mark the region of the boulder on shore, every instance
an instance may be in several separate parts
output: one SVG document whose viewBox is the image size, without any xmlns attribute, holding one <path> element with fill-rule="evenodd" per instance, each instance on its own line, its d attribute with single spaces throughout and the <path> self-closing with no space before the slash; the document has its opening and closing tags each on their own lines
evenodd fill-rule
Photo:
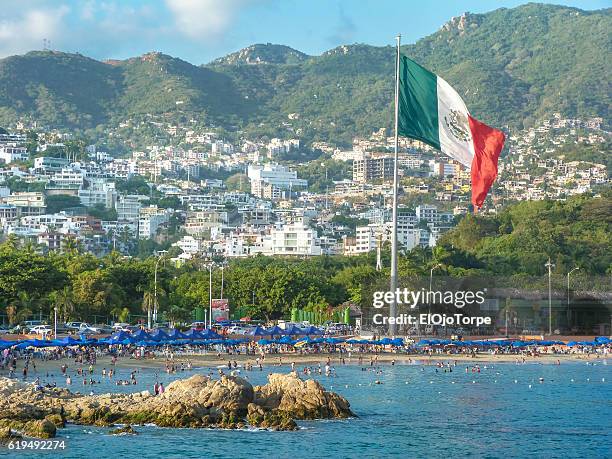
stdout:
<svg viewBox="0 0 612 459">
<path fill-rule="evenodd" d="M 217 380 L 200 375 L 172 382 L 163 394 L 156 396 L 150 395 L 147 391 L 129 394 L 82 395 L 58 388 L 40 390 L 29 384 L 17 385 L 9 378 L 0 378 L 0 394 L 5 394 L 0 400 L 0 428 L 9 428 L 27 435 L 42 438 L 53 438 L 56 428 L 63 427 L 65 421 L 88 425 L 111 426 L 115 424 L 137 425 L 147 423 L 153 423 L 161 427 L 213 427 L 235 429 L 244 427 L 249 423 L 254 426 L 276 430 L 297 430 L 296 419 L 346 418 L 353 415 L 348 401 L 340 395 L 325 390 L 322 385 L 313 380 L 303 380 L 295 373 L 269 375 L 269 383 L 254 388 L 247 380 L 234 376 L 223 376 Z"/>
</svg>

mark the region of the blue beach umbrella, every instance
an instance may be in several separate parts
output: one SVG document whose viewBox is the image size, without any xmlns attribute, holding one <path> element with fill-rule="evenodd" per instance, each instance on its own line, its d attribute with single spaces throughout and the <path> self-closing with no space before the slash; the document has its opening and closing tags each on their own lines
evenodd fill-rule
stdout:
<svg viewBox="0 0 612 459">
<path fill-rule="evenodd" d="M 132 336 L 128 333 L 124 331 L 119 331 L 111 335 L 109 339 L 114 339 L 118 341 L 131 337 Z"/>
<path fill-rule="evenodd" d="M 322 335 L 323 333 L 324 332 L 320 329 L 314 326 L 310 326 L 305 329 L 302 332 L 307 335 Z"/>
<path fill-rule="evenodd" d="M 141 341 L 148 340 L 151 338 L 150 334 L 143 330 L 144 329 L 139 329 L 139 330 L 133 333 L 132 334 L 132 338 L 133 338 L 138 341 Z"/>
<path fill-rule="evenodd" d="M 20 343 L 17 341 L 8 341 L 0 340 L 0 349 L 4 349 L 9 348 Z"/>
<path fill-rule="evenodd" d="M 287 335 L 294 336 L 299 335 L 303 335 L 305 334 L 303 330 L 294 325 L 292 325 L 287 330 L 286 329 L 284 334 Z"/>
<path fill-rule="evenodd" d="M 184 336 L 190 339 L 202 339 L 204 338 L 201 332 L 194 329 L 190 329 L 190 330 L 184 333 Z"/>
<path fill-rule="evenodd" d="M 210 329 L 206 329 L 200 332 L 202 338 L 207 339 L 221 339 L 221 336 L 214 331 Z"/>
<path fill-rule="evenodd" d="M 151 339 L 156 341 L 160 341 L 168 339 L 168 334 L 162 329 L 155 329 L 154 331 L 150 333 L 150 337 Z"/>
<path fill-rule="evenodd" d="M 292 340 L 290 336 L 287 335 L 278 340 L 278 343 L 283 344 L 293 344 L 294 341 Z"/>
<path fill-rule="evenodd" d="M 278 335 L 279 336 L 283 334 L 284 330 L 277 326 L 274 326 L 266 330 L 266 334 L 272 336 Z"/>
<path fill-rule="evenodd" d="M 248 331 L 246 334 L 252 336 L 269 336 L 270 334 L 263 328 L 259 326 L 256 326 L 256 327 Z"/>
<path fill-rule="evenodd" d="M 174 328 L 169 331 L 168 335 L 168 339 L 173 340 L 183 339 L 187 339 L 188 337 L 177 329 L 175 328 Z"/>
<path fill-rule="evenodd" d="M 71 335 L 59 340 L 60 345 L 69 346 L 74 345 L 78 345 L 83 344 L 81 340 L 74 339 Z"/>
<path fill-rule="evenodd" d="M 328 337 L 330 338 L 326 338 L 322 341 L 328 344 L 338 344 L 344 342 L 345 342 L 345 340 L 340 338 Z"/>
</svg>

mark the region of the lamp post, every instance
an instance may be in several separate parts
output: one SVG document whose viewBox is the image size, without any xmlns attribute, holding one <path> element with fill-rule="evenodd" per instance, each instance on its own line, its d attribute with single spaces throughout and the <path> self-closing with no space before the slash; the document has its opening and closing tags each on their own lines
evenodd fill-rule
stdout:
<svg viewBox="0 0 612 459">
<path fill-rule="evenodd" d="M 571 316 L 570 309 L 570 276 L 574 271 L 579 270 L 579 267 L 575 267 L 567 273 L 567 318 L 568 328 L 569 328 L 571 324 L 570 323 Z"/>
<path fill-rule="evenodd" d="M 159 251 L 160 254 L 157 259 L 155 264 L 154 275 L 154 297 L 153 318 L 153 322 L 157 322 L 158 303 L 157 298 L 157 275 L 159 264 L 166 252 L 167 251 Z M 149 308 L 148 313 L 148 329 L 152 328 L 151 312 Z"/>
<path fill-rule="evenodd" d="M 54 309 L 54 339 L 57 339 L 57 306 L 55 306 Z"/>
<path fill-rule="evenodd" d="M 552 336 L 552 283 L 551 279 L 552 275 L 552 269 L 555 265 L 551 263 L 550 257 L 548 261 L 545 265 L 548 269 L 548 274 L 549 306 L 549 335 Z"/>
<path fill-rule="evenodd" d="M 208 264 L 209 276 L 209 329 L 212 329 L 212 277 L 213 263 Z"/>
<path fill-rule="evenodd" d="M 224 280 L 224 270 L 225 266 L 223 265 L 220 266 L 221 272 L 221 286 L 220 295 L 220 299 L 223 299 Z"/>
<path fill-rule="evenodd" d="M 430 273 L 429 293 L 428 300 L 428 314 L 430 314 L 431 304 L 431 295 L 432 289 L 433 271 L 436 269 L 442 266 L 439 262 L 438 264 L 431 268 Z"/>
</svg>

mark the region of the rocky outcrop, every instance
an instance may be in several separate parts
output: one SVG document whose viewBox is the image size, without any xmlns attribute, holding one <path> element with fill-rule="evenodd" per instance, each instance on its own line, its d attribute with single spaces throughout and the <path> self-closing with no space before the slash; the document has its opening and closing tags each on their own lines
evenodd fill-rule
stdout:
<svg viewBox="0 0 612 459">
<path fill-rule="evenodd" d="M 0 428 L 9 428 L 11 432 L 42 438 L 55 437 L 55 429 L 63 427 L 66 421 L 88 425 L 111 426 L 118 423 L 129 425 L 153 423 L 161 427 L 211 427 L 235 429 L 249 425 L 276 430 L 297 430 L 295 419 L 344 418 L 352 415 L 348 401 L 337 394 L 325 391 L 319 383 L 313 380 L 302 381 L 296 374 L 271 374 L 267 385 L 254 387 L 245 379 L 234 376 L 223 376 L 217 380 L 199 375 L 170 383 L 162 395 L 153 396 L 146 391 L 138 393 L 124 394 L 81 395 L 59 388 L 36 390 L 34 386 L 20 383 L 4 378 L 0 379 L 0 416 Z"/>
<path fill-rule="evenodd" d="M 345 418 L 353 416 L 348 401 L 337 394 L 326 391 L 321 384 L 314 380 L 302 380 L 295 372 L 288 375 L 274 374 L 270 375 L 268 384 L 255 387 L 255 403 L 266 410 L 279 411 L 287 414 L 296 419 L 312 419 Z"/>
<path fill-rule="evenodd" d="M 113 435 L 136 435 L 139 433 L 133 429 L 131 425 L 125 425 L 127 426 L 120 427 L 111 431 L 110 434 Z"/>
</svg>

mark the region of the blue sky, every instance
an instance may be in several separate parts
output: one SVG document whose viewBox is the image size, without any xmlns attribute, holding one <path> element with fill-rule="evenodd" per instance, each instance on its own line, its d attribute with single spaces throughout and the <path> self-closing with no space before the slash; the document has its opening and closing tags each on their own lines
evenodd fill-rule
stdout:
<svg viewBox="0 0 612 459">
<path fill-rule="evenodd" d="M 120 59 L 140 55 L 149 51 L 160 51 L 186 60 L 195 64 L 200 64 L 255 43 L 272 43 L 285 44 L 310 54 L 317 54 L 342 44 L 365 43 L 376 45 L 393 44 L 395 35 L 401 32 L 404 43 L 411 43 L 435 31 L 451 17 L 466 11 L 480 13 L 503 7 L 514 7 L 527 2 L 515 0 L 228 0 L 0 0 L 0 57 L 23 53 L 33 49 L 43 49 L 43 39 L 50 40 L 52 49 L 80 53 L 99 59 L 113 58 Z M 569 5 L 589 10 L 610 7 L 612 0 L 559 0 L 551 3 Z"/>
</svg>

